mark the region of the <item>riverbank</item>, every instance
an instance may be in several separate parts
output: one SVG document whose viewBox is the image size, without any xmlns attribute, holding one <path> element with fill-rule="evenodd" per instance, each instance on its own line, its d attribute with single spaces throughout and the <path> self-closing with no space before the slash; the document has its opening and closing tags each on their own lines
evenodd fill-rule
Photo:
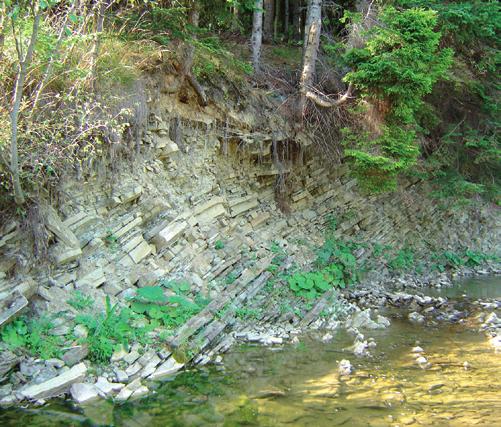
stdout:
<svg viewBox="0 0 501 427">
<path fill-rule="evenodd" d="M 233 346 L 242 343 L 250 343 L 268 346 L 280 346 L 287 343 L 297 343 L 304 334 L 313 330 L 320 331 L 319 339 L 325 343 L 331 342 L 336 331 L 343 329 L 354 339 L 349 351 L 356 357 L 368 357 L 378 344 L 369 332 L 388 327 L 391 322 L 386 313 L 390 309 L 397 309 L 398 316 L 418 324 L 432 325 L 443 322 L 460 323 L 471 321 L 473 311 L 478 321 L 472 326 L 488 335 L 494 351 L 500 350 L 501 322 L 495 313 L 501 306 L 499 299 L 479 299 L 462 310 L 452 301 L 442 296 L 429 296 L 431 290 L 449 288 L 466 276 L 500 274 L 499 264 L 490 263 L 474 268 L 464 268 L 451 272 L 438 272 L 431 274 L 407 274 L 392 278 L 390 273 L 372 272 L 357 286 L 328 291 L 314 302 L 307 305 L 303 313 L 285 310 L 280 307 L 297 303 L 292 294 L 285 301 L 282 295 L 273 294 L 270 284 L 270 272 L 266 271 L 262 277 L 236 295 L 232 293 L 232 306 L 227 305 L 224 297 L 211 302 L 213 311 L 204 309 L 179 328 L 175 336 L 146 344 L 135 342 L 131 347 L 115 351 L 108 363 L 96 363 L 88 359 L 89 351 L 85 345 L 77 345 L 66 350 L 61 358 L 42 360 L 27 356 L 18 358 L 15 371 L 11 373 L 9 382 L 0 388 L 1 404 L 5 406 L 34 404 L 43 405 L 52 397 L 63 395 L 83 405 L 99 398 L 112 398 L 117 403 L 147 395 L 156 388 L 155 382 L 164 380 L 182 370 L 209 364 L 222 364 L 222 355 Z M 272 302 L 256 316 L 256 307 L 262 305 L 265 297 Z M 427 360 L 424 356 L 419 362 L 426 368 Z M 85 334 L 85 329 L 78 325 L 74 328 Z"/>
</svg>

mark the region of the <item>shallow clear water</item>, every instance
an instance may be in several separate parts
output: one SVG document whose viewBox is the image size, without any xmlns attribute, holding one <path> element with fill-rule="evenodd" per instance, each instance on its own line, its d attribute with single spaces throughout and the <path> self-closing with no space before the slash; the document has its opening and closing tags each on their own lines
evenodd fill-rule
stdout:
<svg viewBox="0 0 501 427">
<path fill-rule="evenodd" d="M 455 298 L 466 297 L 470 299 L 497 298 L 501 298 L 501 277 L 478 277 L 464 280 L 460 285 L 441 289 L 432 289 L 427 292 L 427 294 L 451 298 Z"/>
<path fill-rule="evenodd" d="M 383 426 L 412 425 L 435 426 L 501 426 L 501 354 L 496 354 L 472 321 L 454 325 L 442 323 L 436 327 L 412 325 L 398 312 L 390 313 L 393 325 L 385 330 L 368 332 L 365 337 L 374 337 L 377 343 L 371 358 L 357 358 L 347 349 L 354 341 L 341 330 L 330 344 L 321 343 L 315 336 L 304 337 L 300 344 L 274 348 L 240 346 L 224 357 L 225 369 L 209 368 L 180 374 L 174 379 L 159 386 L 156 395 L 123 405 L 101 402 L 80 409 L 60 401 L 39 409 L 11 410 L 0 413 L 0 425 L 25 426 L 113 425 L 122 426 L 321 426 Z M 422 370 L 414 363 L 411 350 L 418 342 L 432 366 L 429 370 Z M 350 378 L 343 379 L 338 376 L 338 361 L 348 358 L 357 370 Z M 489 293 L 474 294 L 478 297 L 501 297 L 501 279 L 488 279 Z M 483 284 L 477 281 L 464 284 L 457 295 L 465 293 Z M 464 362 L 468 362 L 469 368 L 465 369 Z"/>
</svg>

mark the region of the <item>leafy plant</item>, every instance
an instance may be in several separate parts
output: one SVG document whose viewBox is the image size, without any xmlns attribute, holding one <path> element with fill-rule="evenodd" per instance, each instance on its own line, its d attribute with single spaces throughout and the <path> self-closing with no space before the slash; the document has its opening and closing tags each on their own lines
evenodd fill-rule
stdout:
<svg viewBox="0 0 501 427">
<path fill-rule="evenodd" d="M 236 272 L 230 272 L 225 278 L 225 283 L 226 285 L 230 285 L 234 283 L 237 280 L 238 276 Z"/>
<path fill-rule="evenodd" d="M 221 240 L 217 240 L 214 245 L 214 247 L 216 250 L 220 250 L 224 249 L 225 245 L 223 241 Z"/>
<path fill-rule="evenodd" d="M 49 334 L 54 327 L 53 321 L 48 316 L 43 316 L 39 318 L 27 319 L 26 317 L 22 317 L 7 325 L 2 329 L 1 334 L 2 341 L 7 345 L 9 349 L 14 350 L 20 348 L 26 348 L 31 355 L 43 359 L 48 359 L 60 356 L 63 343 L 63 338 Z"/>
<path fill-rule="evenodd" d="M 243 320 L 250 319 L 258 319 L 258 318 L 260 314 L 260 310 L 258 309 L 244 308 L 246 307 L 241 307 L 236 309 L 235 313 L 236 317 Z"/>
<path fill-rule="evenodd" d="M 99 362 L 104 362 L 108 361 L 115 350 L 122 344 L 126 349 L 131 342 L 144 336 L 145 331 L 140 328 L 133 328 L 130 323 L 135 317 L 131 310 L 126 308 L 121 308 L 116 304 L 112 306 L 109 297 L 106 297 L 105 308 L 105 313 L 89 313 L 79 314 L 75 319 L 75 323 L 84 325 L 89 331 L 87 338 L 82 338 L 82 342 L 86 343 L 89 348 L 89 355 L 92 360 Z"/>
<path fill-rule="evenodd" d="M 402 249 L 397 252 L 395 256 L 390 258 L 390 256 L 387 264 L 390 269 L 394 271 L 407 271 L 412 269 L 415 265 L 414 252 L 410 249 Z"/>
<path fill-rule="evenodd" d="M 94 302 L 94 301 L 91 297 L 84 294 L 80 291 L 77 290 L 72 297 L 66 302 L 77 310 L 81 311 L 93 306 Z"/>
<path fill-rule="evenodd" d="M 147 316 L 155 327 L 160 323 L 169 328 L 175 328 L 185 323 L 188 319 L 202 310 L 203 306 L 207 301 L 199 298 L 198 303 L 191 301 L 183 294 L 186 284 L 177 284 L 179 292 L 177 295 L 168 297 L 164 295 L 162 287 L 158 286 L 146 287 L 138 289 L 137 296 L 131 300 L 131 309 L 134 313 Z"/>
</svg>

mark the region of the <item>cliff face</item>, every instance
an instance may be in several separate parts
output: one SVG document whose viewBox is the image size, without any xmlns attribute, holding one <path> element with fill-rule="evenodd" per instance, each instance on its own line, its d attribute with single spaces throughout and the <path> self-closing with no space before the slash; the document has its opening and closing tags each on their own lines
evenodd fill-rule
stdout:
<svg viewBox="0 0 501 427">
<path fill-rule="evenodd" d="M 4 301 L 18 298 L 19 309 L 27 304 L 15 289 L 28 298 L 37 293 L 43 303 L 61 310 L 69 296 L 76 288 L 102 302 L 105 295 L 120 299 L 137 287 L 153 285 L 161 278 L 186 279 L 196 287 L 197 292 L 210 293 L 210 283 L 231 274 L 238 276 L 250 265 L 270 256 L 271 242 L 278 242 L 300 264 L 307 263 L 312 254 L 310 248 L 321 244 L 326 223 L 333 215 L 338 223 L 338 234 L 394 246 L 451 247 L 467 246 L 485 250 L 492 249 L 499 240 L 499 229 L 488 206 L 477 206 L 469 211 L 458 212 L 439 208 L 427 195 L 428 189 L 425 184 L 407 182 L 399 192 L 377 197 L 360 194 L 345 165 L 333 165 L 314 149 L 307 135 L 298 133 L 291 137 L 290 126 L 274 113 L 274 105 L 255 95 L 245 107 L 227 104 L 227 108 L 201 110 L 179 102 L 173 97 L 163 95 L 150 107 L 149 128 L 143 141 L 142 154 L 131 161 L 112 161 L 113 171 L 98 171 L 82 180 L 67 178 L 61 186 L 62 197 L 57 208 L 41 206 L 41 217 L 49 234 L 49 260 L 41 264 L 28 259 L 26 236 L 14 222 L 3 224 L 0 236 L 0 285 Z"/>
</svg>

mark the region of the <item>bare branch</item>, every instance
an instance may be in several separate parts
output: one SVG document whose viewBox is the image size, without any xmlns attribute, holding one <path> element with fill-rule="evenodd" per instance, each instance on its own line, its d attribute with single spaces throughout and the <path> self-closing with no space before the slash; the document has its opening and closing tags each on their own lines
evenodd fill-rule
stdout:
<svg viewBox="0 0 501 427">
<path fill-rule="evenodd" d="M 336 100 L 332 100 L 328 98 L 325 98 L 316 93 L 312 91 L 307 91 L 305 96 L 312 101 L 317 105 L 324 108 L 330 108 L 342 105 L 352 98 L 351 94 L 352 92 L 352 84 L 350 83 L 346 92 Z"/>
</svg>

